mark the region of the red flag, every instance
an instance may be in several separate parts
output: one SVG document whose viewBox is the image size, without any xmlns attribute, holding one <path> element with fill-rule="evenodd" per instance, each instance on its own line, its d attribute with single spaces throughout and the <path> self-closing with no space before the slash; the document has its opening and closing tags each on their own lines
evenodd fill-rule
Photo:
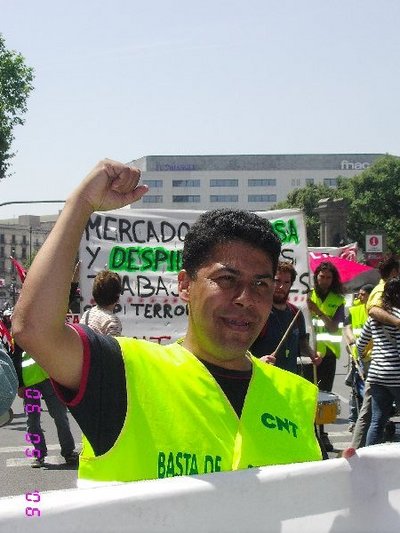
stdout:
<svg viewBox="0 0 400 533">
<path fill-rule="evenodd" d="M 0 320 L 0 347 L 2 342 L 3 346 L 4 345 L 8 353 L 13 353 L 14 351 L 14 345 L 12 337 L 8 329 L 1 319 Z"/>
<path fill-rule="evenodd" d="M 13 265 L 16 270 L 19 277 L 22 283 L 23 283 L 26 277 L 26 271 L 22 265 L 14 258 L 10 256 L 10 259 Z"/>
</svg>

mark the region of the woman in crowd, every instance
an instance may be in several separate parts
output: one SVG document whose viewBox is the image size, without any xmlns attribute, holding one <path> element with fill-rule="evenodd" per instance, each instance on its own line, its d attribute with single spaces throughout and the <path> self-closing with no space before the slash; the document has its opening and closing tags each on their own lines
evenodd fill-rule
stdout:
<svg viewBox="0 0 400 533">
<path fill-rule="evenodd" d="M 394 326 L 382 324 L 370 316 L 363 328 L 357 343 L 358 354 L 362 354 L 370 339 L 373 340 L 372 358 L 367 379 L 371 386 L 372 406 L 372 420 L 367 435 L 366 446 L 383 442 L 384 428 L 390 416 L 394 400 L 400 409 L 400 330 Z M 382 299 L 382 308 L 400 319 L 400 278 L 396 277 L 387 281 L 384 288 Z"/>
<path fill-rule="evenodd" d="M 115 272 L 108 270 L 103 270 L 98 273 L 94 280 L 92 291 L 93 298 L 96 303 L 95 306 L 85 311 L 81 318 L 80 323 L 87 325 L 98 333 L 114 336 L 120 336 L 122 331 L 122 325 L 119 318 L 115 313 L 115 307 L 119 300 L 122 288 L 120 276 Z"/>
</svg>

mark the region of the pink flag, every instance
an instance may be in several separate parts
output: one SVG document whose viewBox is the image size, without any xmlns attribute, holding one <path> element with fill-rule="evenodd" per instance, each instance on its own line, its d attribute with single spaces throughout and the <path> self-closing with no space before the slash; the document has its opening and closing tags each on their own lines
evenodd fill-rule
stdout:
<svg viewBox="0 0 400 533">
<path fill-rule="evenodd" d="M 10 256 L 10 259 L 13 265 L 16 270 L 19 277 L 22 283 L 23 283 L 26 277 L 26 271 L 22 265 L 14 258 Z"/>
<path fill-rule="evenodd" d="M 369 266 L 361 264 L 355 261 L 350 261 L 341 257 L 331 256 L 322 256 L 316 257 L 316 254 L 309 253 L 309 262 L 311 271 L 314 272 L 319 264 L 326 261 L 330 262 L 337 268 L 342 282 L 347 289 L 353 290 L 353 288 L 358 288 L 366 283 L 370 283 L 374 284 L 378 282 L 380 276 L 377 270 Z"/>
</svg>

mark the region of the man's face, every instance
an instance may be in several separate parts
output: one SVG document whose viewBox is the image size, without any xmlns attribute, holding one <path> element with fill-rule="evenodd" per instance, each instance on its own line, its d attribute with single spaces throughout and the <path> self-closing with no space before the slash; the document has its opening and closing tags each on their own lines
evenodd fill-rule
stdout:
<svg viewBox="0 0 400 533">
<path fill-rule="evenodd" d="M 358 294 L 358 298 L 360 302 L 364 304 L 367 302 L 369 295 L 370 294 L 366 291 L 362 289 L 360 289 Z"/>
<path fill-rule="evenodd" d="M 275 288 L 273 296 L 273 304 L 283 304 L 287 301 L 290 291 L 292 285 L 291 276 L 289 272 L 282 272 L 278 270 L 278 271 L 275 277 L 276 282 L 275 283 Z"/>
<path fill-rule="evenodd" d="M 210 260 L 198 270 L 195 279 L 191 279 L 186 271 L 181 271 L 178 276 L 180 297 L 189 304 L 189 316 L 188 329 L 183 345 L 200 358 L 216 364 L 227 361 L 243 358 L 247 350 L 257 337 L 271 310 L 274 283 L 272 263 L 269 257 L 262 251 L 241 241 L 217 245 L 214 249 Z"/>
<path fill-rule="evenodd" d="M 317 278 L 317 283 L 319 290 L 322 294 L 327 294 L 329 291 L 332 284 L 333 278 L 332 272 L 328 270 L 322 270 L 318 273 Z"/>
</svg>

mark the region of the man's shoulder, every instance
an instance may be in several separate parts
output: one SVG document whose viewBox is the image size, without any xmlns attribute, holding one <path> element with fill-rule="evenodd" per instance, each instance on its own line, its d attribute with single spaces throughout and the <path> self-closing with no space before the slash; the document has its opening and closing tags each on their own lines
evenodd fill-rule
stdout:
<svg viewBox="0 0 400 533">
<path fill-rule="evenodd" d="M 274 314 L 279 315 L 289 314 L 293 315 L 296 314 L 299 309 L 297 306 L 288 301 L 287 301 L 285 306 L 282 310 L 272 305 L 270 316 Z"/>
<path fill-rule="evenodd" d="M 294 315 L 300 311 L 299 315 L 302 312 L 300 308 L 291 302 L 287 301 L 287 307 Z"/>
<path fill-rule="evenodd" d="M 371 292 L 367 301 L 366 307 L 368 312 L 369 312 L 371 308 L 376 306 L 378 307 L 382 307 L 382 296 L 385 284 L 385 280 L 381 279 Z"/>
<path fill-rule="evenodd" d="M 140 339 L 133 337 L 125 337 L 115 337 L 115 339 L 118 343 L 125 358 L 151 360 L 162 358 L 167 360 L 175 357 L 186 358 L 191 354 L 181 346 L 179 342 L 172 342 L 168 344 L 162 344 L 145 339 Z"/>
<path fill-rule="evenodd" d="M 345 306 L 345 298 L 343 294 L 338 293 L 331 291 L 328 294 L 326 299 L 328 304 L 332 303 L 333 304 L 339 307 L 341 305 Z"/>
</svg>

